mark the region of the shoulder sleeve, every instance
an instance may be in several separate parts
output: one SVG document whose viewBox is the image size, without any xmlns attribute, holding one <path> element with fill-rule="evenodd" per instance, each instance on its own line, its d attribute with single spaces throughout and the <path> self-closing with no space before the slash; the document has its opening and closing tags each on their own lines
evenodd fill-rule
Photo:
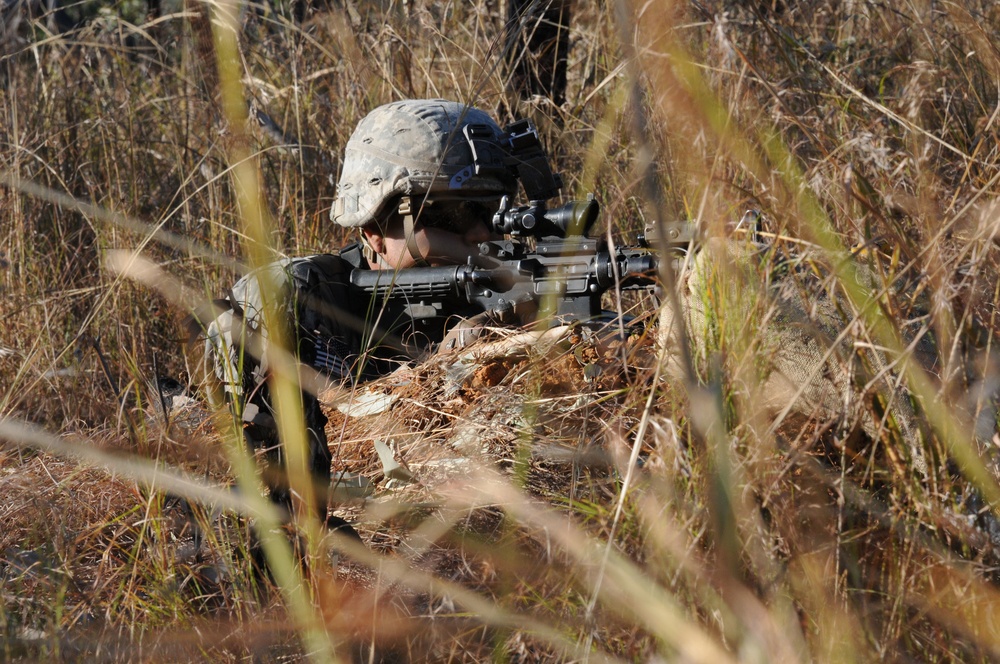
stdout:
<svg viewBox="0 0 1000 664">
<path fill-rule="evenodd" d="M 336 379 L 345 379 L 350 377 L 353 364 L 361 353 L 364 329 L 349 281 L 350 271 L 355 267 L 343 254 L 322 254 L 294 260 L 289 267 L 293 288 L 295 330 L 298 344 L 297 351 L 300 361 Z"/>
<path fill-rule="evenodd" d="M 268 335 L 264 323 L 265 307 L 274 307 L 277 312 L 286 307 L 290 285 L 287 270 L 288 260 L 281 260 L 254 271 L 239 279 L 228 292 L 227 299 L 214 301 L 209 322 L 204 322 L 206 355 L 210 359 L 215 374 L 229 396 L 239 399 L 248 391 L 252 391 L 263 381 L 268 369 L 267 355 Z"/>
</svg>

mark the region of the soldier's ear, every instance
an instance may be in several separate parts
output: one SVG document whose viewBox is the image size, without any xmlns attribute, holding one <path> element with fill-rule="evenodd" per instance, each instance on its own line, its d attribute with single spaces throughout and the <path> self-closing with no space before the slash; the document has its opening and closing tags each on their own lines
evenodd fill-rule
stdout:
<svg viewBox="0 0 1000 664">
<path fill-rule="evenodd" d="M 367 244 L 374 250 L 376 254 L 385 254 L 385 239 L 380 230 L 376 227 L 363 227 L 361 231 Z"/>
</svg>

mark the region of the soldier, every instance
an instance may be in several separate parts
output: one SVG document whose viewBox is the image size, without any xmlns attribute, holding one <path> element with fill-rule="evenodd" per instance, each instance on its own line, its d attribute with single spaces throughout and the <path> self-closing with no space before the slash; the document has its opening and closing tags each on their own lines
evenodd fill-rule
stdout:
<svg viewBox="0 0 1000 664">
<path fill-rule="evenodd" d="M 261 271 L 247 275 L 233 286 L 220 314 L 208 325 L 206 347 L 227 400 L 241 420 L 248 445 L 265 453 L 264 479 L 272 501 L 290 510 L 291 500 L 269 387 L 269 347 L 263 312 L 266 306 L 290 322 L 296 358 L 324 379 L 337 382 L 366 380 L 390 372 L 399 364 L 442 341 L 451 320 L 424 320 L 417 330 L 405 310 L 389 309 L 349 284 L 351 269 L 392 270 L 422 265 L 436 266 L 464 263 L 480 243 L 491 238 L 490 221 L 502 195 L 513 195 L 518 182 L 507 164 L 502 131 L 485 112 L 458 103 L 440 100 L 407 100 L 380 106 L 361 121 L 346 146 L 343 170 L 330 216 L 335 225 L 359 229 L 359 239 L 337 253 L 282 260 L 262 268 L 272 278 L 265 280 Z M 309 448 L 309 464 L 316 490 L 318 515 L 326 519 L 331 457 L 325 432 L 326 419 L 317 400 L 316 385 L 301 390 Z M 278 283 L 277 294 L 268 297 L 260 283 Z"/>
</svg>

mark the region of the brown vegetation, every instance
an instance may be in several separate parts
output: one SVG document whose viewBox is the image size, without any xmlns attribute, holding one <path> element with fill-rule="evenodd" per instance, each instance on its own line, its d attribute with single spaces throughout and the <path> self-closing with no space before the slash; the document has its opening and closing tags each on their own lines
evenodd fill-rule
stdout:
<svg viewBox="0 0 1000 664">
<path fill-rule="evenodd" d="M 997 390 L 998 235 L 1000 14 L 993 3 L 773 2 L 573 3 L 564 103 L 515 99 L 503 78 L 503 13 L 496 3 L 419 1 L 314 4 L 311 14 L 278 5 L 252 8 L 240 17 L 239 57 L 216 66 L 204 13 L 164 11 L 154 23 L 135 2 L 98 14 L 74 32 L 51 36 L 43 16 L 0 34 L 0 438 L 0 658 L 161 661 L 323 658 L 366 661 L 843 660 L 993 661 L 1000 653 Z M 496 340 L 399 371 L 368 386 L 326 392 L 335 472 L 370 482 L 337 496 L 336 513 L 357 524 L 365 546 L 301 525 L 300 537 L 251 538 L 247 523 L 266 522 L 226 415 L 207 413 L 196 352 L 184 352 L 183 318 L 203 300 L 217 295 L 262 254 L 261 237 L 288 256 L 331 250 L 346 239 L 327 220 L 342 147 L 357 121 L 380 102 L 439 95 L 533 118 L 567 183 L 566 198 L 596 193 L 609 234 L 626 243 L 652 218 L 697 219 L 708 237 L 741 247 L 683 267 L 677 287 L 688 335 L 668 339 L 649 300 L 625 301 L 649 328 L 620 344 L 578 329 L 497 352 Z M 780 334 L 794 324 L 800 342 L 828 351 L 816 398 L 786 411 L 774 396 L 791 354 Z M 240 154 L 249 154 L 261 187 L 259 208 L 240 197 Z M 728 227 L 749 207 L 763 212 L 758 245 Z M 157 375 L 180 378 L 197 402 L 168 402 Z M 266 237 L 245 225 L 250 209 L 265 213 Z M 261 545 L 275 566 L 272 577 L 259 572 Z"/>
</svg>

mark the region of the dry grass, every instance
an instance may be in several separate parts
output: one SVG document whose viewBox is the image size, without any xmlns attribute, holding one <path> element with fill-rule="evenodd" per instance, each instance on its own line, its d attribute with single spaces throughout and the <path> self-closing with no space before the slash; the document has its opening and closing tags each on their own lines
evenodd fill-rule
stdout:
<svg viewBox="0 0 1000 664">
<path fill-rule="evenodd" d="M 154 24 L 134 2 L 98 16 L 74 33 L 49 36 L 44 20 L 24 22 L 0 47 L 0 334 L 0 595 L 0 652 L 4 659 L 161 661 L 325 659 L 369 661 L 846 660 L 992 661 L 1000 652 L 997 580 L 1000 551 L 996 450 L 998 233 L 1000 14 L 991 2 L 878 4 L 873 2 L 725 3 L 575 3 L 566 105 L 509 99 L 504 91 L 498 42 L 503 18 L 496 2 L 358 2 L 316 11 L 300 26 L 272 6 L 244 14 L 236 69 L 246 99 L 280 126 L 284 137 L 254 121 L 238 123 L 223 91 L 236 77 L 217 71 L 207 7 L 188 2 Z M 357 418 L 335 409 L 359 394 L 327 393 L 335 470 L 364 474 L 374 485 L 369 500 L 339 503 L 337 513 L 356 523 L 365 543 L 312 541 L 309 572 L 302 581 L 282 535 L 263 547 L 286 561 L 273 582 L 256 574 L 248 520 L 269 518 L 247 490 L 230 489 L 246 467 L 225 425 L 189 412 L 166 422 L 150 383 L 160 373 L 197 387 L 200 370 L 179 322 L 199 300 L 217 295 L 272 245 L 288 256 L 331 250 L 346 239 L 326 221 L 343 145 L 357 121 L 380 102 L 439 95 L 529 116 L 537 123 L 572 196 L 596 192 L 610 233 L 625 242 L 651 218 L 695 218 L 716 239 L 750 206 L 763 212 L 767 250 L 751 257 L 731 250 L 677 291 L 704 308 L 705 325 L 689 325 L 690 365 L 655 332 L 609 348 L 588 336 L 481 358 L 477 369 L 444 357 L 362 388 L 396 398 L 383 412 Z M 840 402 L 776 413 L 769 381 L 783 349 L 773 334 L 795 310 L 815 338 L 840 337 L 831 355 L 842 369 Z M 247 225 L 238 155 L 252 155 L 268 225 L 262 233 Z M 406 484 L 387 476 L 371 441 L 385 441 L 416 480 Z M 124 278 L 121 249 L 161 268 L 156 284 Z M 656 320 L 650 302 L 636 302 L 637 312 Z M 911 342 L 912 363 L 895 361 Z"/>
</svg>

